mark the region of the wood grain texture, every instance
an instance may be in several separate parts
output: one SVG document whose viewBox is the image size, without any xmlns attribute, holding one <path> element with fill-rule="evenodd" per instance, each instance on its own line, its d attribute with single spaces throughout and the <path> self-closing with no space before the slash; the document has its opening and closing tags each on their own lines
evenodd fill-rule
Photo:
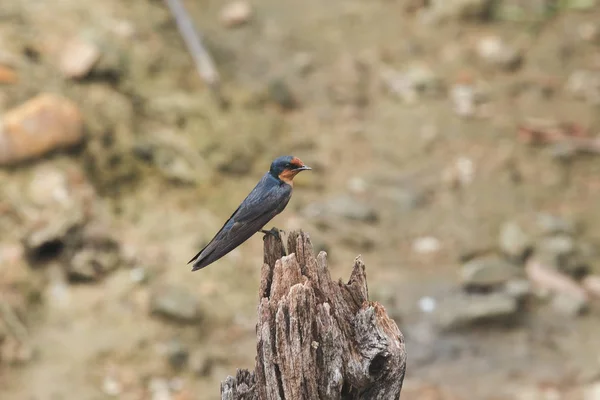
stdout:
<svg viewBox="0 0 600 400">
<path fill-rule="evenodd" d="M 335 400 L 340 399 L 399 400 L 406 367 L 406 354 L 403 336 L 394 321 L 388 317 L 383 306 L 376 302 L 369 302 L 365 266 L 360 257 L 356 258 L 348 283 L 331 281 L 325 251 L 315 257 L 309 237 L 305 232 L 291 232 L 288 238 L 287 256 L 281 239 L 273 235 L 266 235 L 264 243 L 264 263 L 262 268 L 258 310 L 256 363 L 254 372 L 239 369 L 235 377 L 229 376 L 221 385 L 221 399 L 226 400 Z"/>
</svg>

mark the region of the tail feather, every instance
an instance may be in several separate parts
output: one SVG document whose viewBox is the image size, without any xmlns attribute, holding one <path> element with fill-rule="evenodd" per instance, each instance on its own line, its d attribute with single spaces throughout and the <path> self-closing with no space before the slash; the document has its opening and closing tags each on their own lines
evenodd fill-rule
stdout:
<svg viewBox="0 0 600 400">
<path fill-rule="evenodd" d="M 214 252 L 214 248 L 210 249 L 207 251 L 208 246 L 203 249 L 187 263 L 189 264 L 193 262 L 193 264 L 192 271 L 196 271 L 205 267 L 211 263 L 213 261 L 209 260 L 209 256 Z"/>
</svg>

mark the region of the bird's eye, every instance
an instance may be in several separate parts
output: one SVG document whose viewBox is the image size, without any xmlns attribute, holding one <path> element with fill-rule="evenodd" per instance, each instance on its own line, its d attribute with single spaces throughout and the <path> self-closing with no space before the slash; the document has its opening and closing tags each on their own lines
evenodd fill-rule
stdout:
<svg viewBox="0 0 600 400">
<path fill-rule="evenodd" d="M 286 166 L 286 168 L 291 169 L 292 167 L 291 163 L 287 163 Z"/>
</svg>

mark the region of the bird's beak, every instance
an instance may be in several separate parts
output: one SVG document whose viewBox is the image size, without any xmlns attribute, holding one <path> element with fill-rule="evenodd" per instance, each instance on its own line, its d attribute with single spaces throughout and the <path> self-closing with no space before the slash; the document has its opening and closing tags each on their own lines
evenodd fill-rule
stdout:
<svg viewBox="0 0 600 400">
<path fill-rule="evenodd" d="M 296 169 L 297 171 L 312 170 L 312 168 L 308 166 L 304 165 Z"/>
</svg>

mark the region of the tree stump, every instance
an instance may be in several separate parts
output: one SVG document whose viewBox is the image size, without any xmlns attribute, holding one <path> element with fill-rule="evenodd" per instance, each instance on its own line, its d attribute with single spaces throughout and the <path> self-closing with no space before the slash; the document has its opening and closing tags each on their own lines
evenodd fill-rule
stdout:
<svg viewBox="0 0 600 400">
<path fill-rule="evenodd" d="M 261 272 L 257 329 L 257 354 L 254 372 L 239 369 L 235 377 L 229 376 L 221 385 L 221 399 L 226 400 L 258 400 L 375 399 L 388 400 L 399 399 L 405 373 L 406 355 L 403 335 L 393 320 L 388 317 L 383 306 L 376 302 L 369 302 L 364 262 L 357 256 L 348 284 L 332 281 L 327 266 L 326 253 L 322 252 L 315 258 L 309 237 L 305 232 L 291 232 L 288 238 L 289 255 L 285 256 L 285 250 L 280 237 L 266 235 L 264 241 L 264 262 Z"/>
</svg>

